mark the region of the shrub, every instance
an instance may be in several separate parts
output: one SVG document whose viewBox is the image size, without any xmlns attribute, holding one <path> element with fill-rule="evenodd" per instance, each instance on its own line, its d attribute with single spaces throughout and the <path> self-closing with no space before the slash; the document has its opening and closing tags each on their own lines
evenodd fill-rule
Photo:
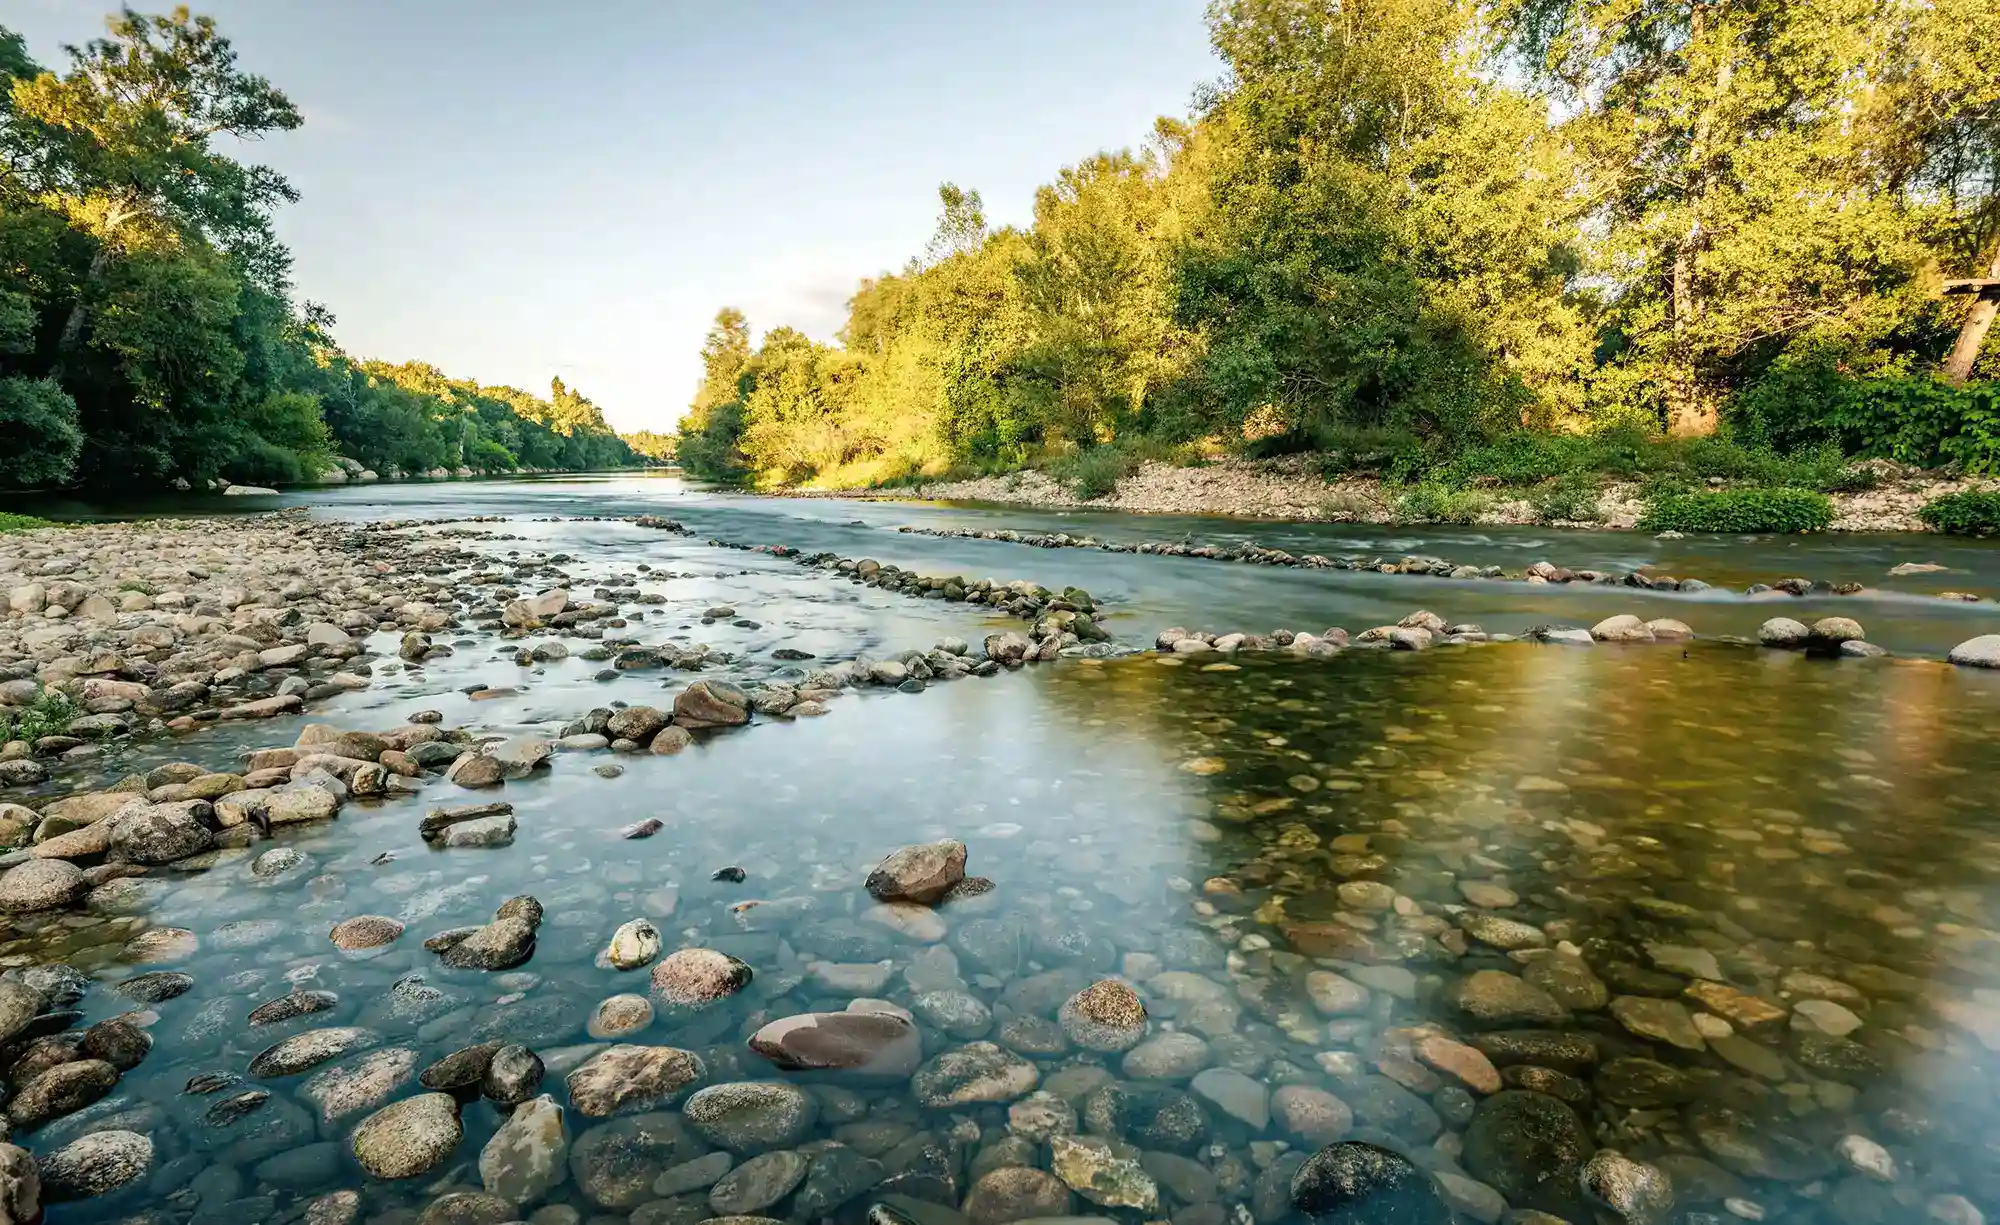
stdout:
<svg viewBox="0 0 2000 1225">
<path fill-rule="evenodd" d="M 82 713 L 69 696 L 57 690 L 47 690 L 32 703 L 18 712 L 13 734 L 15 738 L 31 742 L 46 736 L 63 734 L 68 732 L 71 722 Z"/>
<path fill-rule="evenodd" d="M 1530 491 L 1527 498 L 1539 521 L 1546 524 L 1559 521 L 1576 522 L 1596 522 L 1602 518 L 1598 505 L 1600 490 L 1595 480 L 1583 475 L 1569 475 L 1552 480 Z"/>
<path fill-rule="evenodd" d="M 1473 524 L 1492 503 L 1491 497 L 1481 492 L 1466 490 L 1455 490 L 1437 483 L 1426 483 L 1415 486 L 1395 501 L 1395 519 L 1401 523 Z"/>
<path fill-rule="evenodd" d="M 1832 502 L 1824 494 L 1790 487 L 1668 494 L 1652 501 L 1638 525 L 1642 530 L 1659 531 L 1756 533 L 1761 532 L 1794 533 L 1826 530 L 1833 518 Z"/>
<path fill-rule="evenodd" d="M 9 376 L 0 378 L 0 486 L 34 488 L 60 484 L 71 479 L 85 440 L 74 399 L 53 380 Z"/>
<path fill-rule="evenodd" d="M 1927 375 L 1854 379 L 1821 361 L 1778 367 L 1733 398 L 1728 415 L 1740 432 L 1775 446 L 1829 445 L 1849 455 L 1886 459 L 1926 467 L 1954 463 L 1971 472 L 2000 473 L 2000 384 L 1985 380 L 1957 386 Z"/>
<path fill-rule="evenodd" d="M 1050 464 L 1047 470 L 1052 479 L 1070 487 L 1076 498 L 1087 501 L 1106 497 L 1115 492 L 1118 482 L 1137 468 L 1139 461 L 1130 451 L 1116 445 L 1103 444 L 1075 452 Z"/>
<path fill-rule="evenodd" d="M 1981 536 L 2000 535 L 2000 492 L 1960 492 L 1941 496 L 1926 503 L 1918 512 L 1920 519 L 1934 531 L 1951 534 Z"/>
<path fill-rule="evenodd" d="M 19 532 L 57 526 L 52 522 L 31 516 L 5 512 L 0 512 L 0 533 Z"/>
</svg>

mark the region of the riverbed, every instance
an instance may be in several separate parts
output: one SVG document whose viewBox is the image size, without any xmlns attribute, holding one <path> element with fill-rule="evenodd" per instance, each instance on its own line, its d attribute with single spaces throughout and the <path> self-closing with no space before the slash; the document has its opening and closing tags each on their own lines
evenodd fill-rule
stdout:
<svg viewBox="0 0 2000 1225">
<path fill-rule="evenodd" d="M 476 794 L 431 776 L 411 799 L 356 799 L 326 820 L 150 873 L 111 904 L 11 918 L 0 960 L 67 964 L 89 976 L 69 1031 L 137 1010 L 152 1046 L 103 1099 L 13 1138 L 39 1157 L 98 1132 L 148 1136 L 147 1169 L 109 1194 L 49 1204 L 49 1221 L 155 1220 L 683 1223 L 724 1216 L 959 1225 L 1070 1215 L 1202 1225 L 1286 1220 L 1304 1159 L 1336 1141 L 1366 1141 L 1414 1163 L 1461 1219 L 1686 1221 L 1968 1222 L 2000 1212 L 2000 674 L 1943 664 L 1953 644 L 2000 629 L 2000 546 L 1900 535 L 1704 540 L 1520 529 L 1398 529 L 954 505 L 747 498 L 632 477 L 363 487 L 231 500 L 235 514 L 293 507 L 341 523 L 503 516 L 505 521 L 417 526 L 503 564 L 560 554 L 573 590 L 629 585 L 659 602 L 618 601 L 640 643 L 704 643 L 732 658 L 712 673 L 759 683 L 1025 627 L 996 608 L 885 591 L 787 554 L 834 554 L 934 574 L 1085 588 L 1118 651 L 933 684 L 843 691 L 823 715 L 703 733 L 680 754 L 557 752 L 535 773 Z M 290 744 L 308 722 L 386 731 L 421 709 L 480 734 L 552 736 L 593 707 L 662 703 L 692 677 L 608 670 L 581 654 L 517 663 L 518 640 L 471 621 L 437 636 L 455 649 L 279 720 L 213 725 L 75 760 L 22 798 L 34 804 L 176 761 L 236 770 L 243 750 Z M 484 1040 L 533 1049 L 561 1124 L 499 1146 L 547 1166 L 527 1183 L 480 1160 L 510 1114 L 473 1092 L 453 1106 L 462 1137 L 410 1179 L 365 1174 L 350 1144 L 363 1119 L 424 1093 L 416 1072 Z M 604 1054 L 600 1001 L 649 993 L 649 973 L 602 963 L 615 930 L 640 918 L 672 949 L 706 947 L 751 967 L 748 986 L 692 1013 L 661 1006 L 617 1042 L 691 1051 L 701 1075 L 606 1119 L 565 1076 Z M 1428 555 L 1516 570 L 1536 562 L 1704 578 L 1703 593 L 1300 569 L 901 533 L 902 525 L 1261 545 L 1303 554 Z M 1152 653 L 1162 629 L 1360 631 L 1424 609 L 1500 636 L 1628 614 L 1686 622 L 1692 642 L 1570 647 L 1519 641 L 1415 651 Z M 781 1070 L 744 1043 L 771 1020 L 847 1010 L 864 998 L 908 1013 L 923 1062 L 894 1076 Z M 883 914 L 865 880 L 900 845 L 962 841 L 966 873 L 993 883 L 920 913 Z M 524 894 L 544 910 L 529 960 L 499 972 L 452 968 L 422 943 Z M 1822 659 L 1752 644 L 1768 617 L 1853 617 L 1890 659 Z M 511 843 L 441 849 L 418 833 L 426 810 L 488 798 L 513 805 Z M 253 1075 L 254 1057 L 287 1036 L 351 1029 L 353 1048 L 301 1075 Z M 1146 1016 L 1112 1036 L 1075 1022 L 1072 997 L 1106 978 L 1132 987 Z M 359 914 L 394 918 L 401 936 L 364 952 L 335 949 L 328 930 Z M 189 975 L 184 994 L 138 1006 L 112 986 L 147 970 Z M 251 1027 L 251 1010 L 298 991 L 331 994 L 321 1012 Z M 1788 576 L 1863 586 L 1857 595 L 1740 594 Z M 688 1095 L 747 1082 L 721 1119 Z M 251 866 L 277 848 L 299 859 L 271 875 Z M 397 637 L 375 633 L 367 653 L 395 662 Z M 216 1103 L 268 1094 L 218 1123 Z"/>
</svg>

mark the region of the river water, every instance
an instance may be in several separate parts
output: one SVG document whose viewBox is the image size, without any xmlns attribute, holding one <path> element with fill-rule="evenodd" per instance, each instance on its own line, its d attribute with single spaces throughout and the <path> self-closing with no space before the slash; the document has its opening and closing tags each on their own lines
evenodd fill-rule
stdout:
<svg viewBox="0 0 2000 1225">
<path fill-rule="evenodd" d="M 926 1225 L 1073 1213 L 1191 1225 L 1279 1221 L 1300 1158 L 1341 1136 L 1382 1144 L 1434 1172 L 1464 1220 L 1592 1221 L 1576 1167 L 1595 1148 L 1613 1149 L 1666 1175 L 1674 1206 L 1642 1197 L 1615 1221 L 1968 1222 L 2000 1213 L 2000 681 L 1938 660 L 1953 643 L 2000 628 L 1993 606 L 1935 599 L 1945 589 L 2000 597 L 2000 547 L 1914 536 L 1657 541 L 1635 534 L 1393 529 L 730 496 L 630 477 L 351 488 L 217 503 L 357 521 L 505 515 L 464 542 L 491 555 L 562 552 L 580 590 L 615 573 L 666 599 L 630 630 L 649 643 L 688 636 L 736 654 L 746 675 L 783 674 L 780 647 L 834 662 L 1019 627 L 986 609 L 883 592 L 772 556 L 701 543 L 777 544 L 953 574 L 1086 587 L 1116 640 L 1147 647 L 1160 628 L 1360 630 L 1422 608 L 1503 633 L 1630 612 L 1687 622 L 1693 644 L 1573 648 L 1517 643 L 1414 653 L 1068 660 L 928 688 L 842 696 L 826 717 L 718 733 L 673 758 L 572 752 L 503 790 L 521 825 L 512 846 L 436 851 L 417 835 L 422 809 L 476 798 L 436 780 L 420 802 L 350 802 L 338 818 L 128 889 L 116 909 L 13 920 L 0 959 L 66 961 L 100 982 L 77 1005 L 84 1025 L 135 1007 L 102 986 L 147 969 L 186 971 L 195 987 L 146 1010 L 155 1046 L 106 1099 L 17 1141 L 40 1153 L 96 1129 L 150 1134 L 154 1169 L 118 1195 L 50 1206 L 48 1220 L 283 1221 L 332 1190 L 357 1189 L 364 1221 L 662 1225 L 726 1214 L 856 1220 L 878 1202 Z M 754 967 L 750 988 L 694 1018 L 661 1018 L 620 1041 L 686 1047 L 704 1059 L 707 1083 L 785 1079 L 809 1089 L 807 1115 L 712 1166 L 717 1177 L 760 1148 L 801 1154 L 727 1175 L 722 1192 L 647 1179 L 719 1147 L 663 1111 L 651 1140 L 571 1109 L 556 1185 L 511 1208 L 479 1197 L 479 1153 L 505 1116 L 479 1099 L 460 1110 L 464 1139 L 441 1165 L 404 1183 L 368 1179 L 345 1148 L 360 1115 L 326 1108 L 311 1076 L 250 1077 L 251 1057 L 283 1036 L 328 1025 L 366 1030 L 365 1065 L 414 1095 L 413 1070 L 479 1040 L 522 1042 L 550 1066 L 542 1089 L 568 1108 L 561 1076 L 601 1048 L 585 1031 L 599 1000 L 648 987 L 597 959 L 617 926 L 643 916 L 675 947 L 717 948 Z M 582 658 L 517 666 L 512 643 L 469 632 L 455 655 L 315 708 L 311 720 L 386 730 L 424 707 L 481 732 L 550 731 L 593 706 L 663 701 L 658 674 L 600 675 Z M 991 1040 L 1061 1103 L 926 1105 L 909 1080 L 846 1082 L 776 1072 L 743 1043 L 764 1022 L 867 996 L 914 1011 L 927 1055 Z M 902 524 L 1261 544 L 1300 552 L 1438 555 L 1472 564 L 1640 567 L 1716 583 L 1702 595 L 1263 567 L 895 533 Z M 861 878 L 899 844 L 958 838 L 993 892 L 944 905 L 942 939 L 874 923 Z M 503 974 L 448 970 L 419 942 L 526 892 L 547 910 L 532 960 Z M 1106 976 L 1134 984 L 1150 1017 L 1137 1054 L 1078 1050 L 1054 1023 L 1069 995 Z M 298 720 L 218 728 L 137 749 L 61 782 L 74 788 L 177 759 L 223 768 L 240 749 L 292 743 Z M 1047 1130 L 1109 1135 L 1120 1189 L 1109 1206 L 992 1170 L 1053 1164 Z M 1832 661 L 1711 640 L 1838 612 L 1898 658 Z M 342 955 L 325 933 L 359 913 L 394 916 L 410 930 L 384 950 Z M 206 1121 L 217 1097 L 183 1090 L 213 1072 L 272 1095 L 240 1121 Z M 1726 589 L 1792 576 L 1868 585 L 1856 596 L 1745 598 Z M 249 1010 L 296 988 L 333 992 L 329 1011 L 253 1029 Z M 138 964 L 136 934 L 186 928 L 195 941 Z M 297 870 L 258 877 L 250 857 L 279 844 L 306 856 Z M 682 520 L 693 537 L 647 531 L 618 520 L 646 513 Z M 1892 580 L 1889 567 L 1915 560 L 1950 570 Z M 618 831 L 650 816 L 665 828 L 644 842 Z"/>
</svg>

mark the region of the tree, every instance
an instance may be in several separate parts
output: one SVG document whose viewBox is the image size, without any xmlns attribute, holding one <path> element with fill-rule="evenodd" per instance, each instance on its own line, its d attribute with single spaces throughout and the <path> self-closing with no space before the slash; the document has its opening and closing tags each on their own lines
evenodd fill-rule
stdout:
<svg viewBox="0 0 2000 1225">
<path fill-rule="evenodd" d="M 945 182 L 937 189 L 942 212 L 933 234 L 927 245 L 923 262 L 924 266 L 933 266 L 954 256 L 968 254 L 978 249 L 987 237 L 987 223 L 979 191 L 962 189 L 952 182 Z"/>
<path fill-rule="evenodd" d="M 127 8 L 108 21 L 108 37 L 67 49 L 72 65 L 64 76 L 48 73 L 15 82 L 4 140 L 10 164 L 30 189 L 58 202 L 58 209 L 99 241 L 83 286 L 61 330 L 58 364 L 74 355 L 92 302 L 113 256 L 125 248 L 196 238 L 233 254 L 274 282 L 283 263 L 269 229 L 268 208 L 297 195 L 283 178 L 269 168 L 244 165 L 214 150 L 216 137 L 250 140 L 299 127 L 303 119 L 289 100 L 262 78 L 239 70 L 233 49 L 208 17 L 192 18 L 183 6 L 167 16 L 141 16 Z"/>
</svg>

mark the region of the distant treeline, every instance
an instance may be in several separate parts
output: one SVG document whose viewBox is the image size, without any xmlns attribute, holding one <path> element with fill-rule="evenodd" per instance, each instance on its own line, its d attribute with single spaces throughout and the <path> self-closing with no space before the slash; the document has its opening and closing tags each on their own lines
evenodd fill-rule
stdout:
<svg viewBox="0 0 2000 1225">
<path fill-rule="evenodd" d="M 1387 455 L 1408 476 L 1518 432 L 1724 433 L 1751 447 L 1892 451 L 1914 462 L 2000 463 L 2000 421 L 1971 298 L 1940 293 L 1949 278 L 2000 278 L 2000 7 L 1989 0 L 1628 0 L 1215 0 L 1208 24 L 1226 71 L 1187 121 L 1162 119 L 1144 150 L 1089 156 L 1040 189 L 1029 228 L 989 228 L 978 193 L 946 184 L 936 238 L 901 272 L 862 282 L 835 345 L 773 326 L 757 346 L 740 311 L 722 311 L 703 351 L 707 375 L 682 426 L 681 461 L 693 471 L 770 483 L 884 481 L 915 474 L 1012 467 L 1068 452 L 1205 439 L 1255 454 L 1316 449 Z"/>
<path fill-rule="evenodd" d="M 297 197 L 281 175 L 218 152 L 221 138 L 251 140 L 301 126 L 299 110 L 265 79 L 243 72 L 212 22 L 181 11 L 158 17 L 124 12 L 108 21 L 108 36 L 74 49 L 61 73 L 32 63 L 21 38 L 0 26 L 0 486 L 233 481 L 259 484 L 317 479 L 338 454 L 386 476 L 438 470 L 591 469 L 644 462 L 607 427 L 596 405 L 555 379 L 547 396 L 448 378 L 432 366 L 359 361 L 334 345 L 328 311 L 291 295 L 289 253 L 271 232 L 272 209 Z"/>
</svg>

